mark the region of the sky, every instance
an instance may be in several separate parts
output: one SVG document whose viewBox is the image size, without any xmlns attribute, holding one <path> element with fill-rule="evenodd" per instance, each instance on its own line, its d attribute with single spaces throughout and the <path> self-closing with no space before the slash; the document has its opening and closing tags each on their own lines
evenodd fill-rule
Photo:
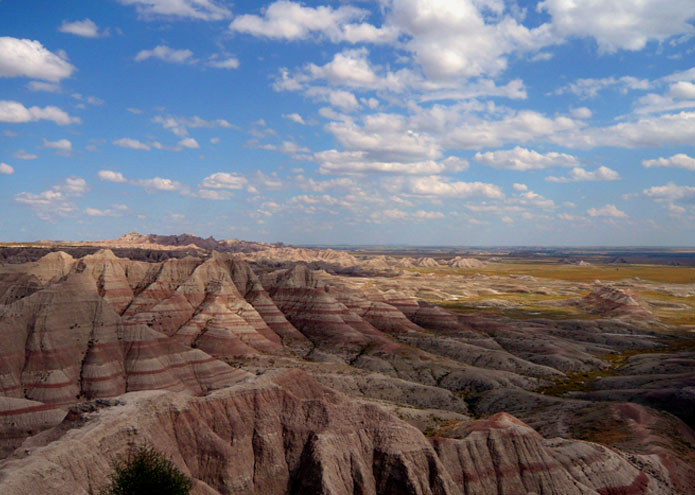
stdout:
<svg viewBox="0 0 695 495">
<path fill-rule="evenodd" d="M 546 0 L 542 1 L 466 0 L 291 1 L 157 0 L 0 0 L 0 241 L 109 239 L 130 232 L 195 235 L 302 244 L 352 244 L 590 246 L 695 246 L 695 3 L 691 0 Z"/>
</svg>

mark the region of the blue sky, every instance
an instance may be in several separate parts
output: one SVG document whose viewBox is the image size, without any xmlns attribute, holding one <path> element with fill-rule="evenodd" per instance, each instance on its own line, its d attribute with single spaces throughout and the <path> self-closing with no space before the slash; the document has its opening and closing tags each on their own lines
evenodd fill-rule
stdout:
<svg viewBox="0 0 695 495">
<path fill-rule="evenodd" d="M 522 2 L 495 0 L 274 1 L 168 0 L 32 1 L 0 0 L 0 240 L 109 239 L 127 232 L 196 234 L 301 244 L 540 245 L 695 245 L 695 7 L 691 0 L 607 0 Z"/>
</svg>

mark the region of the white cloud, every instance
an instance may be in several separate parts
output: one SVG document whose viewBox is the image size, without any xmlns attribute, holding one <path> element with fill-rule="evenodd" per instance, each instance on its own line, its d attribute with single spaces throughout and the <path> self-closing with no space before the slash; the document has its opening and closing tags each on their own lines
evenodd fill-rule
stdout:
<svg viewBox="0 0 695 495">
<path fill-rule="evenodd" d="M 178 142 L 178 146 L 191 149 L 196 149 L 200 147 L 198 142 L 193 138 L 188 137 L 183 139 Z"/>
<path fill-rule="evenodd" d="M 602 217 L 623 218 L 627 218 L 628 216 L 626 213 L 618 209 L 614 204 L 608 204 L 603 207 L 597 209 L 595 208 L 588 209 L 587 212 L 591 217 Z"/>
<path fill-rule="evenodd" d="M 43 138 L 43 147 L 48 148 L 54 149 L 65 152 L 69 152 L 72 151 L 72 144 L 69 140 L 65 139 L 61 139 L 56 141 L 49 141 Z"/>
<path fill-rule="evenodd" d="M 555 208 L 555 204 L 553 200 L 546 198 L 541 195 L 529 190 L 520 194 L 514 201 L 524 206 L 531 206 L 535 208 L 547 209 L 551 209 Z"/>
<path fill-rule="evenodd" d="M 89 103 L 90 105 L 99 106 L 104 105 L 105 101 L 97 97 L 91 96 L 84 96 L 79 93 L 72 93 L 71 97 L 79 101 Z"/>
<path fill-rule="evenodd" d="M 528 191 L 528 186 L 524 184 L 518 183 L 514 183 L 513 186 L 514 189 L 518 191 Z"/>
<path fill-rule="evenodd" d="M 15 169 L 11 166 L 1 161 L 0 166 L 0 174 L 9 175 L 13 174 Z"/>
<path fill-rule="evenodd" d="M 346 41 L 353 43 L 390 41 L 394 40 L 397 33 L 389 28 L 380 28 L 360 22 L 369 12 L 350 6 L 342 6 L 335 9 L 327 6 L 307 7 L 295 2 L 284 0 L 279 0 L 265 8 L 262 16 L 248 14 L 235 17 L 229 26 L 230 30 L 255 36 L 276 39 L 295 40 L 304 39 L 318 35 L 322 35 L 335 42 Z"/>
<path fill-rule="evenodd" d="M 302 117 L 302 116 L 297 113 L 293 113 L 291 114 L 283 114 L 282 117 L 302 125 L 306 125 L 306 123 Z"/>
<path fill-rule="evenodd" d="M 41 107 L 33 106 L 28 108 L 16 101 L 0 100 L 0 122 L 13 123 L 23 123 L 42 120 L 47 120 L 52 121 L 59 125 L 65 125 L 82 122 L 79 117 L 72 117 L 58 107 L 52 106 Z"/>
<path fill-rule="evenodd" d="M 552 16 L 552 31 L 561 37 L 593 37 L 596 41 L 601 52 L 611 53 L 621 49 L 634 51 L 643 49 L 648 41 L 661 41 L 679 34 L 691 34 L 695 31 L 689 21 L 695 18 L 695 11 L 690 0 L 672 0 L 665 2 L 658 0 L 643 0 L 636 3 L 622 0 L 584 0 L 580 2 L 569 0 L 545 0 L 537 5 L 537 11 L 546 11 Z"/>
<path fill-rule="evenodd" d="M 149 151 L 151 148 L 151 146 L 138 140 L 130 138 L 119 138 L 121 139 L 114 140 L 111 144 L 118 146 L 132 149 Z"/>
<path fill-rule="evenodd" d="M 408 217 L 408 213 L 404 211 L 396 209 L 389 209 L 383 211 L 383 215 L 388 218 L 395 219 L 400 219 Z M 375 216 L 379 214 L 375 212 Z"/>
<path fill-rule="evenodd" d="M 208 189 L 242 189 L 248 182 L 246 178 L 236 173 L 232 174 L 222 172 L 218 172 L 204 178 L 200 185 L 200 187 Z"/>
<path fill-rule="evenodd" d="M 258 170 L 253 177 L 255 184 L 263 188 L 268 189 L 279 189 L 284 186 L 282 181 L 276 172 L 273 172 L 269 174 L 264 174 L 262 171 Z"/>
<path fill-rule="evenodd" d="M 634 121 L 618 123 L 612 126 L 589 128 L 580 133 L 575 132 L 557 136 L 551 140 L 571 146 L 584 147 L 611 146 L 628 148 L 673 145 L 688 145 L 695 142 L 695 112 L 684 112 L 644 117 Z"/>
<path fill-rule="evenodd" d="M 587 119 L 591 117 L 592 116 L 592 112 L 589 108 L 585 107 L 579 107 L 577 108 L 573 108 L 570 112 L 573 117 L 581 119 Z"/>
<path fill-rule="evenodd" d="M 416 218 L 423 219 L 438 219 L 446 217 L 442 212 L 436 211 L 431 211 L 417 210 L 412 216 Z"/>
<path fill-rule="evenodd" d="M 186 63 L 192 61 L 193 53 L 191 50 L 185 49 L 173 49 L 165 45 L 160 45 L 150 50 L 142 50 L 135 56 L 134 60 L 140 62 L 151 58 L 155 58 L 170 63 Z"/>
<path fill-rule="evenodd" d="M 661 157 L 656 159 L 642 161 L 642 165 L 647 168 L 652 167 L 675 167 L 695 171 L 695 158 L 689 156 L 683 153 L 679 153 L 668 158 Z"/>
<path fill-rule="evenodd" d="M 38 154 L 29 153 L 23 150 L 19 150 L 11 155 L 15 158 L 25 160 L 33 160 L 38 158 Z"/>
<path fill-rule="evenodd" d="M 89 190 L 89 188 L 85 180 L 79 177 L 69 177 L 59 184 L 54 186 L 50 189 L 37 194 L 26 192 L 20 192 L 14 196 L 14 201 L 31 207 L 40 219 L 48 221 L 52 221 L 59 216 L 67 216 L 76 211 L 77 207 L 74 202 L 73 198 L 81 196 Z"/>
<path fill-rule="evenodd" d="M 195 19 L 209 21 L 213 21 L 222 20 L 231 17 L 231 11 L 221 2 L 213 0 L 119 0 L 119 2 L 125 5 L 135 5 L 138 13 L 146 20 L 159 17 L 174 17 Z"/>
<path fill-rule="evenodd" d="M 426 175 L 457 172 L 465 169 L 469 166 L 466 160 L 456 157 L 449 157 L 443 160 L 428 160 L 416 162 L 380 161 L 368 158 L 368 154 L 362 151 L 344 152 L 333 150 L 314 153 L 314 158 L 320 165 L 320 172 L 325 173 L 350 174 L 358 174 L 374 172 L 383 173 L 414 174 Z"/>
<path fill-rule="evenodd" d="M 331 89 L 320 87 L 312 87 L 307 90 L 306 94 L 319 101 L 326 101 L 332 106 L 337 108 L 345 112 L 354 112 L 361 106 L 354 94 L 348 91 L 342 90 Z"/>
<path fill-rule="evenodd" d="M 445 143 L 453 148 L 476 149 L 487 147 L 499 146 L 506 142 L 526 142 L 541 138 L 550 138 L 554 141 L 565 134 L 575 132 L 578 137 L 583 135 L 577 133 L 585 124 L 564 116 L 558 116 L 550 118 L 540 113 L 529 110 L 523 110 L 518 112 L 505 115 L 501 120 L 475 120 L 459 123 L 445 138 Z"/>
<path fill-rule="evenodd" d="M 478 182 L 452 182 L 447 178 L 440 176 L 433 175 L 433 176 L 414 178 L 405 182 L 405 191 L 415 195 L 437 197 L 450 197 L 461 198 L 480 197 L 500 199 L 504 196 L 499 186 L 493 184 Z"/>
<path fill-rule="evenodd" d="M 228 57 L 223 59 L 215 58 L 209 60 L 206 65 L 213 68 L 224 69 L 234 69 L 239 68 L 240 64 L 239 60 L 235 57 Z"/>
<path fill-rule="evenodd" d="M 63 183 L 56 186 L 52 189 L 68 194 L 72 196 L 80 196 L 87 192 L 89 188 L 85 179 L 78 177 L 68 177 Z"/>
<path fill-rule="evenodd" d="M 666 202 L 680 201 L 695 202 L 695 186 L 681 186 L 677 185 L 672 182 L 670 182 L 663 186 L 654 186 L 648 189 L 643 190 L 643 194 L 657 201 L 668 201 Z"/>
<path fill-rule="evenodd" d="M 476 153 L 475 159 L 482 164 L 496 168 L 522 171 L 542 169 L 555 166 L 574 166 L 578 164 L 577 158 L 571 155 L 555 152 L 551 152 L 543 154 L 517 146 L 510 150 L 501 150 L 492 152 Z"/>
<path fill-rule="evenodd" d="M 0 37 L 0 77 L 26 77 L 48 81 L 56 82 L 68 77 L 75 71 L 75 67 L 70 64 L 64 57 L 56 55 L 48 50 L 38 41 L 26 39 L 20 39 L 9 37 Z"/>
<path fill-rule="evenodd" d="M 109 170 L 100 170 L 97 175 L 100 179 L 106 181 L 120 183 L 125 183 L 126 180 L 122 173 Z"/>
<path fill-rule="evenodd" d="M 128 181 L 132 184 L 139 186 L 152 191 L 153 189 L 165 191 L 184 191 L 188 189 L 182 184 L 176 181 L 170 179 L 158 177 L 156 177 L 149 179 L 141 179 Z"/>
<path fill-rule="evenodd" d="M 695 99 L 695 84 L 691 82 L 687 81 L 678 81 L 670 86 L 668 91 L 670 95 L 676 98 L 687 99 Z"/>
<path fill-rule="evenodd" d="M 124 210 L 127 210 L 127 206 L 123 205 L 114 205 L 113 208 L 103 209 L 103 210 L 91 207 L 84 209 L 84 213 L 89 216 L 106 217 L 118 217 L 122 215 Z"/>
<path fill-rule="evenodd" d="M 457 77 L 470 77 L 498 74 L 507 67 L 507 56 L 515 52 L 534 51 L 553 41 L 547 24 L 530 30 L 507 15 L 495 15 L 493 19 L 485 16 L 480 5 L 468 0 L 451 1 L 445 0 L 402 0 L 390 3 L 389 21 L 410 38 L 405 45 L 412 53 L 428 77 L 436 80 Z"/>
<path fill-rule="evenodd" d="M 183 138 L 188 136 L 188 128 L 214 128 L 218 127 L 227 128 L 236 128 L 231 123 L 224 119 L 205 120 L 197 116 L 189 117 L 163 116 L 158 115 L 151 120 L 154 123 L 160 124 L 164 128 L 170 131 L 179 137 Z"/>
<path fill-rule="evenodd" d="M 381 114 L 367 115 L 363 118 L 364 123 L 361 127 L 352 121 L 332 122 L 324 126 L 347 151 L 362 151 L 370 161 L 398 162 L 413 162 L 438 159 L 442 154 L 439 143 L 433 138 L 425 134 L 416 132 L 409 128 L 407 120 L 399 114 Z"/>
<path fill-rule="evenodd" d="M 232 195 L 229 191 L 221 190 L 199 189 L 193 196 L 203 199 L 212 200 L 218 200 L 218 201 L 231 199 Z"/>
<path fill-rule="evenodd" d="M 624 94 L 631 90 L 646 90 L 652 87 L 653 83 L 646 79 L 641 79 L 631 76 L 623 76 L 618 78 L 612 77 L 597 79 L 593 78 L 579 79 L 555 90 L 554 94 L 573 94 L 582 98 L 594 98 L 603 90 L 609 88 L 617 88 L 620 92 Z"/>
<path fill-rule="evenodd" d="M 39 92 L 39 91 L 57 93 L 61 92 L 61 87 L 59 83 L 46 82 L 42 81 L 30 81 L 27 85 L 27 87 L 30 91 Z"/>
<path fill-rule="evenodd" d="M 100 33 L 97 25 L 93 21 L 86 17 L 83 21 L 74 21 L 72 22 L 64 21 L 58 29 L 60 32 L 72 34 L 83 37 L 92 38 L 97 38 L 101 36 L 106 36 L 107 32 Z"/>
<path fill-rule="evenodd" d="M 572 169 L 567 177 L 562 177 L 548 176 L 545 180 L 550 182 L 561 183 L 585 181 L 609 181 L 618 180 L 621 178 L 618 172 L 607 167 L 602 166 L 592 171 L 588 171 L 580 167 L 576 167 Z"/>
</svg>

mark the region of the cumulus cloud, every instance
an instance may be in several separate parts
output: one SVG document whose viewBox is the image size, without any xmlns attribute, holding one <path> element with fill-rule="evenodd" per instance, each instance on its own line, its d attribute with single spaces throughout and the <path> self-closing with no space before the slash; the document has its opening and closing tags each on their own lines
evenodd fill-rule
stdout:
<svg viewBox="0 0 695 495">
<path fill-rule="evenodd" d="M 129 181 L 131 184 L 139 186 L 149 190 L 174 191 L 183 191 L 187 189 L 184 185 L 176 181 L 170 179 L 158 177 L 147 179 L 138 179 Z"/>
<path fill-rule="evenodd" d="M 618 209 L 614 204 L 608 204 L 600 208 L 591 208 L 586 211 L 592 217 L 600 217 L 623 218 L 627 218 L 628 216 L 626 213 Z"/>
<path fill-rule="evenodd" d="M 8 164 L 1 161 L 0 166 L 0 174 L 9 175 L 13 174 L 14 172 L 14 168 Z"/>
<path fill-rule="evenodd" d="M 136 6 L 137 12 L 143 19 L 148 20 L 160 17 L 171 17 L 185 19 L 187 18 L 208 21 L 216 21 L 226 19 L 232 15 L 230 10 L 221 2 L 214 0 L 117 0 L 122 4 Z"/>
<path fill-rule="evenodd" d="M 402 116 L 394 114 L 382 114 L 366 115 L 361 126 L 352 121 L 332 122 L 324 126 L 347 151 L 360 151 L 365 153 L 370 160 L 389 162 L 393 161 L 410 162 L 439 159 L 442 154 L 440 144 L 430 136 L 416 132 L 409 128 L 408 121 Z"/>
<path fill-rule="evenodd" d="M 275 39 L 294 40 L 305 39 L 316 35 L 324 36 L 335 42 L 344 41 L 355 43 L 366 41 L 374 43 L 394 40 L 397 34 L 392 28 L 378 28 L 360 21 L 369 13 L 365 10 L 350 6 L 341 6 L 336 9 L 326 6 L 306 7 L 299 3 L 285 0 L 279 0 L 265 8 L 262 16 L 246 14 L 236 17 L 229 26 L 230 30 L 255 36 Z"/>
<path fill-rule="evenodd" d="M 282 117 L 302 125 L 306 125 L 306 123 L 302 116 L 297 113 L 293 113 L 289 114 L 283 114 Z"/>
<path fill-rule="evenodd" d="M 414 178 L 406 181 L 404 190 L 411 194 L 423 196 L 464 198 L 479 197 L 500 199 L 504 196 L 499 186 L 489 183 L 453 181 L 445 177 L 433 175 L 433 176 Z"/>
<path fill-rule="evenodd" d="M 120 183 L 125 183 L 126 180 L 122 173 L 109 170 L 102 170 L 97 173 L 99 179 L 106 181 Z"/>
<path fill-rule="evenodd" d="M 646 79 L 641 79 L 631 76 L 624 76 L 617 78 L 612 76 L 605 78 L 589 78 L 579 79 L 559 88 L 555 90 L 555 94 L 572 94 L 581 98 L 594 98 L 602 91 L 608 88 L 615 88 L 624 94 L 631 90 L 646 90 L 652 87 L 653 83 Z"/>
<path fill-rule="evenodd" d="M 120 217 L 125 212 L 129 209 L 126 205 L 115 204 L 110 208 L 104 209 L 100 209 L 89 207 L 84 209 L 84 213 L 89 216 L 100 217 Z"/>
<path fill-rule="evenodd" d="M 216 57 L 211 59 L 205 64 L 208 66 L 213 68 L 224 69 L 234 69 L 239 68 L 240 64 L 239 60 L 235 57 L 217 58 Z"/>
<path fill-rule="evenodd" d="M 325 173 L 348 174 L 359 174 L 375 172 L 380 173 L 417 174 L 426 175 L 457 172 L 465 169 L 469 166 L 466 160 L 456 157 L 449 157 L 443 160 L 428 160 L 416 162 L 384 161 L 369 159 L 368 154 L 362 151 L 342 152 L 335 150 L 328 150 L 321 152 L 315 153 L 314 158 L 320 165 L 320 172 Z"/>
<path fill-rule="evenodd" d="M 119 138 L 121 139 L 114 140 L 111 144 L 121 147 L 139 150 L 149 151 L 151 148 L 151 146 L 138 140 L 130 138 Z"/>
<path fill-rule="evenodd" d="M 549 28 L 546 24 L 533 29 L 527 28 L 508 15 L 503 15 L 503 7 L 497 10 L 498 14 L 491 17 L 484 15 L 482 4 L 468 0 L 453 2 L 445 0 L 405 0 L 390 3 L 391 9 L 388 15 L 390 23 L 407 36 L 406 48 L 411 52 L 429 78 L 440 79 L 459 77 L 474 77 L 484 75 L 495 75 L 507 68 L 507 56 L 515 52 L 534 51 L 554 41 Z"/>
<path fill-rule="evenodd" d="M 578 164 L 577 158 L 571 155 L 555 152 L 551 152 L 543 154 L 517 146 L 510 150 L 501 150 L 492 152 L 480 153 L 476 153 L 475 159 L 482 164 L 496 168 L 522 171 L 542 169 L 555 166 L 574 166 Z"/>
<path fill-rule="evenodd" d="M 193 138 L 188 137 L 183 139 L 178 142 L 178 146 L 185 148 L 192 149 L 196 149 L 200 147 L 198 142 Z"/>
<path fill-rule="evenodd" d="M 76 211 L 77 207 L 73 198 L 79 197 L 85 194 L 89 189 L 87 183 L 83 178 L 77 177 L 69 177 L 62 182 L 56 185 L 50 189 L 39 193 L 20 192 L 14 196 L 14 200 L 19 203 L 30 207 L 41 220 L 52 221 L 57 217 L 62 217 L 70 215 Z"/>
<path fill-rule="evenodd" d="M 695 158 L 689 156 L 683 153 L 679 153 L 668 158 L 661 157 L 656 159 L 646 160 L 642 161 L 642 165 L 647 168 L 652 167 L 676 167 L 695 171 Z"/>
<path fill-rule="evenodd" d="M 573 108 L 570 112 L 573 117 L 583 119 L 587 119 L 591 117 L 592 116 L 592 112 L 589 108 L 585 107 L 579 107 L 577 108 Z"/>
<path fill-rule="evenodd" d="M 412 216 L 419 219 L 438 219 L 446 217 L 442 212 L 436 211 L 431 211 L 417 210 Z"/>
<path fill-rule="evenodd" d="M 102 170 L 97 173 L 100 180 L 118 183 L 126 183 L 134 186 L 141 187 L 148 191 L 177 191 L 183 194 L 189 194 L 189 188 L 181 183 L 167 178 L 157 177 L 142 179 L 127 179 L 122 173 L 109 170 Z"/>
<path fill-rule="evenodd" d="M 69 21 L 63 21 L 61 25 L 57 30 L 61 32 L 89 38 L 97 38 L 101 36 L 105 36 L 109 33 L 106 31 L 100 33 L 98 26 L 93 21 L 88 18 L 83 19 L 85 20 L 68 22 Z"/>
<path fill-rule="evenodd" d="M 16 101 L 0 100 L 0 122 L 11 123 L 23 123 L 44 120 L 52 121 L 59 125 L 67 125 L 81 122 L 80 118 L 71 116 L 59 108 L 54 106 L 49 106 L 43 107 L 33 106 L 28 108 Z"/>
<path fill-rule="evenodd" d="M 49 141 L 43 138 L 43 147 L 53 149 L 64 152 L 72 152 L 72 143 L 66 139 L 62 139 L 54 141 Z"/>
<path fill-rule="evenodd" d="M 618 180 L 621 178 L 618 172 L 607 167 L 602 166 L 592 171 L 585 170 L 584 168 L 578 167 L 573 168 L 567 177 L 562 177 L 548 176 L 545 180 L 550 182 L 561 183 L 587 181 L 609 181 Z"/>
<path fill-rule="evenodd" d="M 586 0 L 579 2 L 571 0 L 545 0 L 537 5 L 537 11 L 546 11 L 552 18 L 552 31 L 561 37 L 590 37 L 596 40 L 600 51 L 607 53 L 612 53 L 620 49 L 636 51 L 643 49 L 649 41 L 662 41 L 672 36 L 683 34 L 692 34 L 695 30 L 690 22 L 695 16 L 695 11 L 690 0 L 673 0 L 666 3 L 660 0 L 645 0 L 638 2 L 626 2 L 622 0 Z"/>
<path fill-rule="evenodd" d="M 670 182 L 662 186 L 656 186 L 643 190 L 644 195 L 658 201 L 665 201 L 670 203 L 677 201 L 695 202 L 695 186 L 685 186 L 677 185 L 672 182 Z"/>
<path fill-rule="evenodd" d="M 191 50 L 185 49 L 173 49 L 165 45 L 160 45 L 150 50 L 143 50 L 137 53 L 134 59 L 137 62 L 145 61 L 151 58 L 155 58 L 170 63 L 186 63 L 192 61 L 193 53 Z"/>
<path fill-rule="evenodd" d="M 543 138 L 559 142 L 562 136 L 570 135 L 579 137 L 583 135 L 581 131 L 586 124 L 564 116 L 548 117 L 538 112 L 527 110 L 523 110 L 503 116 L 500 120 L 473 120 L 460 123 L 444 137 L 444 141 L 448 146 L 465 149 L 476 149 L 487 147 L 499 146 L 507 142 L 525 142 Z"/>
<path fill-rule="evenodd" d="M 580 132 L 569 132 L 564 135 L 560 134 L 552 137 L 553 141 L 569 146 L 584 147 L 611 146 L 629 148 L 672 145 L 687 145 L 695 142 L 695 112 L 682 111 L 678 113 L 649 116 L 626 122 L 621 122 L 612 126 L 588 128 Z"/>
<path fill-rule="evenodd" d="M 188 128 L 214 128 L 218 127 L 225 128 L 236 128 L 231 123 L 224 119 L 206 120 L 197 116 L 189 117 L 167 116 L 157 115 L 151 121 L 160 125 L 165 129 L 169 130 L 177 136 L 183 138 L 188 136 Z"/>
<path fill-rule="evenodd" d="M 0 77 L 26 77 L 48 81 L 56 82 L 68 77 L 75 71 L 75 67 L 70 64 L 64 57 L 55 54 L 45 48 L 39 41 L 26 39 L 19 39 L 11 37 L 0 37 Z"/>
<path fill-rule="evenodd" d="M 246 178 L 236 173 L 232 173 L 218 172 L 204 178 L 199 187 L 210 189 L 229 189 L 234 190 L 241 189 L 246 186 L 248 182 Z"/>
</svg>

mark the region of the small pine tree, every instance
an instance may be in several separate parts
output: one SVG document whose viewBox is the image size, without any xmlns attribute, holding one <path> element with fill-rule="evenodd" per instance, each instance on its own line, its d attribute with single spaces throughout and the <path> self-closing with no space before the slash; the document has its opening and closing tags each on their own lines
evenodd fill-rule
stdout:
<svg viewBox="0 0 695 495">
<path fill-rule="evenodd" d="M 117 459 L 113 463 L 114 472 L 109 476 L 111 482 L 109 486 L 101 491 L 99 495 L 189 495 L 192 484 L 191 480 L 180 471 L 176 467 L 170 460 L 150 446 L 144 445 L 130 450 L 127 456 Z"/>
</svg>

